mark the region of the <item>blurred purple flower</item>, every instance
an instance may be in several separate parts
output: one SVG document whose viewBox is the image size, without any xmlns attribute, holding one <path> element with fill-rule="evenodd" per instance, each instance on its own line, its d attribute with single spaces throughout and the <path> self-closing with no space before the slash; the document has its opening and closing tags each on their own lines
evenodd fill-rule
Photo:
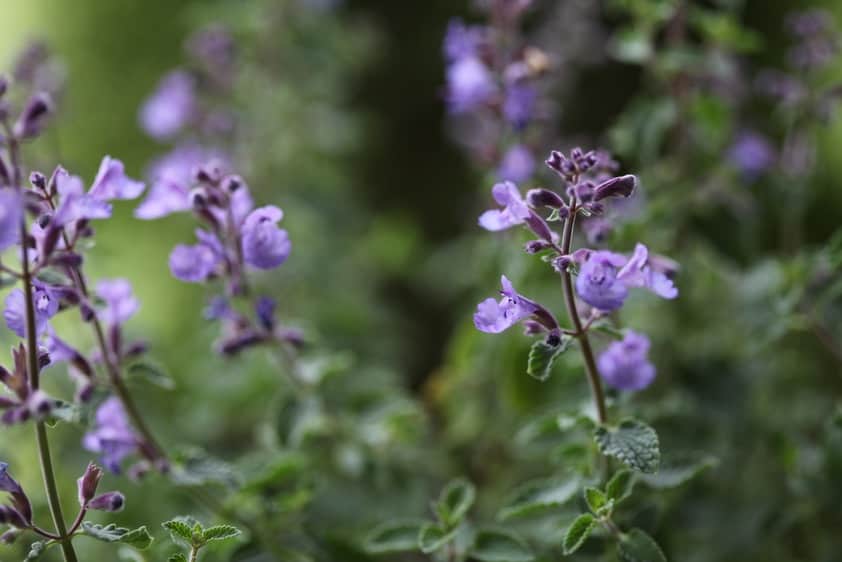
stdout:
<svg viewBox="0 0 842 562">
<path fill-rule="evenodd" d="M 648 359 L 648 353 L 650 346 L 650 341 L 646 336 L 629 330 L 623 340 L 612 342 L 599 357 L 597 362 L 599 372 L 608 385 L 623 391 L 636 391 L 644 389 L 652 383 L 656 373 L 654 365 Z"/>
<path fill-rule="evenodd" d="M 8 328 L 21 338 L 26 337 L 26 301 L 24 291 L 16 287 L 5 298 L 5 309 L 3 314 Z M 35 328 L 38 335 L 43 334 L 47 328 L 47 321 L 59 311 L 59 297 L 47 288 L 36 288 L 33 295 L 35 307 Z"/>
<path fill-rule="evenodd" d="M 742 131 L 728 150 L 728 157 L 731 163 L 748 179 L 756 178 L 771 167 L 774 163 L 776 155 L 773 147 L 766 137 L 752 131 Z"/>
<path fill-rule="evenodd" d="M 111 472 L 119 473 L 122 460 L 136 451 L 139 445 L 139 441 L 127 418 L 124 408 L 118 399 L 112 396 L 102 403 L 97 410 L 95 417 L 95 427 L 84 436 L 83 443 L 85 449 L 102 455 L 102 462 Z"/>
<path fill-rule="evenodd" d="M 536 165 L 536 159 L 530 150 L 525 146 L 521 144 L 517 144 L 508 149 L 502 159 L 498 171 L 498 176 L 501 181 L 508 181 L 518 183 L 528 180 L 534 173 Z"/>
<path fill-rule="evenodd" d="M 32 522 L 32 508 L 29 500 L 19 483 L 8 474 L 8 464 L 4 462 L 0 462 L 0 491 L 10 494 L 12 501 L 11 506 L 0 506 L 0 523 L 4 523 L 19 528 L 27 528 L 31 526 Z"/>
<path fill-rule="evenodd" d="M 449 110 L 454 113 L 463 113 L 468 112 L 488 102 L 497 92 L 497 87 L 491 72 L 477 57 L 473 56 L 459 59 L 450 64 L 446 71 L 447 90 L 446 97 Z"/>
<path fill-rule="evenodd" d="M 17 243 L 20 236 L 20 223 L 22 216 L 22 209 L 19 196 L 16 192 L 10 189 L 0 189 L 0 252 Z"/>
<path fill-rule="evenodd" d="M 443 48 L 445 59 L 449 62 L 453 62 L 465 58 L 478 56 L 479 50 L 482 40 L 482 28 L 475 26 L 466 26 L 461 19 L 455 18 L 449 22 L 443 44 Z"/>
<path fill-rule="evenodd" d="M 184 282 L 199 283 L 208 279 L 215 271 L 224 258 L 224 251 L 221 243 L 215 235 L 197 228 L 196 233 L 199 243 L 192 245 L 178 244 L 170 254 L 169 261 L 170 271 L 174 277 Z"/>
<path fill-rule="evenodd" d="M 96 289 L 97 296 L 101 298 L 105 303 L 105 308 L 102 312 L 102 320 L 109 325 L 114 326 L 118 326 L 123 324 L 135 314 L 139 308 L 139 302 L 134 295 L 130 282 L 126 279 L 119 278 L 108 280 L 105 279 L 98 281 Z"/>
<path fill-rule="evenodd" d="M 287 231 L 277 227 L 277 223 L 283 218 L 282 210 L 273 206 L 266 206 L 254 210 L 246 218 L 242 227 L 242 247 L 244 259 L 249 265 L 261 269 L 270 269 L 281 265 L 289 256 L 291 249 L 291 244 Z"/>
<path fill-rule="evenodd" d="M 503 114 L 505 119 L 513 126 L 519 129 L 525 127 L 532 117 L 534 113 L 538 93 L 533 85 L 522 83 L 517 83 L 508 87 L 503 105 Z"/>
<path fill-rule="evenodd" d="M 163 140 L 173 137 L 187 124 L 194 114 L 195 104 L 194 80 L 190 74 L 182 70 L 175 70 L 164 76 L 159 83 L 155 92 L 146 100 L 140 111 L 140 122 L 143 129 L 152 137 L 159 140 Z"/>
<path fill-rule="evenodd" d="M 125 173 L 125 168 L 121 161 L 106 155 L 101 162 L 98 172 L 89 191 L 89 195 L 99 200 L 106 201 L 114 199 L 136 199 L 143 191 L 145 186 L 143 182 L 129 178 Z"/>
<path fill-rule="evenodd" d="M 479 218 L 479 225 L 489 231 L 497 231 L 504 230 L 525 222 L 530 215 L 530 210 L 521 195 L 516 185 L 509 181 L 494 185 L 492 189 L 492 195 L 496 202 L 504 208 L 502 210 L 496 209 L 485 211 Z"/>
</svg>

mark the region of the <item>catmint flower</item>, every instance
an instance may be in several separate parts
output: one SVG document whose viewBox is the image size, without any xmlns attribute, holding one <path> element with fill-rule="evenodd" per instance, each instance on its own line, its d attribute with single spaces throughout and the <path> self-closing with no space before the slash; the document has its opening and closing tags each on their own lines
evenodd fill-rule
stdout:
<svg viewBox="0 0 842 562">
<path fill-rule="evenodd" d="M 8 464 L 4 462 L 0 462 L 0 490 L 11 495 L 11 506 L 0 506 L 0 523 L 5 523 L 18 528 L 27 528 L 32 526 L 32 508 L 29 500 L 19 483 L 8 474 Z"/>
<path fill-rule="evenodd" d="M 31 97 L 26 104 L 14 126 L 13 131 L 16 137 L 22 139 L 34 138 L 39 134 L 47 117 L 51 111 L 52 107 L 52 101 L 49 95 L 44 92 L 39 92 Z"/>
<path fill-rule="evenodd" d="M 644 389 L 653 382 L 656 372 L 654 365 L 648 359 L 648 353 L 650 346 L 650 341 L 646 336 L 629 330 L 622 341 L 613 341 L 598 358 L 597 364 L 600 374 L 607 384 L 616 389 L 626 391 L 636 391 Z"/>
<path fill-rule="evenodd" d="M 451 20 L 448 25 L 444 40 L 443 49 L 446 60 L 451 62 L 469 57 L 477 56 L 482 42 L 482 29 L 477 26 L 466 26 L 461 19 L 456 18 Z"/>
<path fill-rule="evenodd" d="M 502 298 L 498 301 L 492 298 L 487 299 L 478 304 L 477 309 L 473 317 L 475 327 L 479 330 L 488 333 L 499 333 L 524 320 L 532 318 L 549 331 L 558 329 L 557 322 L 551 313 L 535 302 L 517 293 L 511 283 L 506 276 L 501 276 Z"/>
<path fill-rule="evenodd" d="M 272 206 L 267 206 L 256 209 L 249 214 L 242 225 L 242 248 L 244 259 L 249 265 L 261 269 L 270 269 L 281 265 L 289 256 L 291 249 L 291 244 L 286 230 L 278 228 L 277 224 L 283 217 L 282 209 Z"/>
<path fill-rule="evenodd" d="M 114 199 L 135 199 L 142 193 L 145 187 L 143 182 L 126 177 L 124 165 L 121 161 L 106 155 L 101 162 L 98 172 L 88 194 L 97 199 L 106 201 Z"/>
<path fill-rule="evenodd" d="M 81 507 L 85 508 L 90 500 L 94 498 L 101 478 L 103 474 L 101 468 L 90 462 L 85 472 L 77 481 L 78 500 Z"/>
<path fill-rule="evenodd" d="M 17 243 L 20 237 L 20 222 L 22 214 L 22 208 L 20 202 L 20 198 L 16 192 L 10 189 L 0 189 L 0 252 Z"/>
<path fill-rule="evenodd" d="M 754 179 L 766 171 L 775 163 L 775 152 L 771 144 L 764 136 L 752 131 L 744 131 L 738 135 L 728 151 L 728 159 L 742 174 L 747 179 Z"/>
<path fill-rule="evenodd" d="M 637 185 L 637 178 L 632 175 L 626 175 L 622 176 L 614 177 L 603 181 L 593 188 L 592 197 L 593 201 L 600 201 L 607 198 L 618 197 L 629 198 L 634 191 Z"/>
<path fill-rule="evenodd" d="M 26 336 L 26 300 L 24 291 L 16 287 L 5 298 L 5 309 L 3 314 L 7 327 L 22 339 Z M 47 321 L 58 312 L 60 300 L 55 293 L 46 287 L 34 289 L 33 297 L 35 312 L 35 330 L 38 335 L 43 334 L 47 328 Z"/>
<path fill-rule="evenodd" d="M 532 85 L 521 83 L 516 83 L 508 88 L 502 108 L 504 118 L 516 129 L 520 129 L 526 126 L 532 117 L 534 112 L 538 94 L 536 90 Z"/>
<path fill-rule="evenodd" d="M 678 290 L 665 272 L 659 269 L 657 263 L 650 261 L 647 247 L 642 244 L 638 243 L 633 254 L 616 276 L 629 287 L 642 287 L 665 299 L 675 299 L 678 295 Z"/>
<path fill-rule="evenodd" d="M 169 261 L 170 271 L 174 277 L 184 282 L 199 283 L 203 282 L 213 275 L 223 258 L 223 252 L 221 244 L 215 235 L 198 229 L 196 233 L 200 240 L 199 244 L 191 245 L 178 244 L 170 254 Z"/>
<path fill-rule="evenodd" d="M 87 450 L 102 454 L 102 464 L 112 472 L 119 473 L 122 460 L 136 451 L 139 445 L 139 440 L 129 422 L 120 400 L 112 396 L 100 405 L 95 416 L 95 427 L 83 437 L 83 445 Z"/>
<path fill-rule="evenodd" d="M 473 55 L 456 61 L 449 65 L 446 72 L 447 87 L 446 98 L 450 111 L 457 114 L 468 112 L 490 101 L 497 92 L 497 87 L 492 73 L 486 65 L 478 58 Z"/>
<path fill-rule="evenodd" d="M 479 217 L 479 225 L 489 231 L 497 231 L 504 230 L 523 223 L 530 215 L 530 211 L 526 203 L 523 199 L 517 187 L 514 183 L 508 181 L 494 185 L 492 195 L 496 202 L 502 206 L 503 210 L 488 210 Z"/>
<path fill-rule="evenodd" d="M 162 78 L 156 90 L 144 104 L 140 111 L 140 122 L 143 129 L 152 137 L 159 140 L 163 140 L 173 137 L 190 121 L 195 111 L 195 103 L 194 80 L 186 71 L 177 70 L 169 73 Z"/>
<path fill-rule="evenodd" d="M 103 279 L 98 282 L 96 288 L 96 293 L 105 303 L 105 309 L 101 312 L 103 321 L 109 325 L 114 326 L 118 326 L 123 324 L 135 314 L 139 308 L 139 303 L 134 295 L 130 282 L 125 279 L 119 278 L 110 280 Z"/>
<path fill-rule="evenodd" d="M 508 149 L 504 154 L 500 163 L 497 173 L 498 178 L 502 181 L 508 181 L 517 183 L 525 181 L 532 177 L 535 171 L 536 165 L 536 159 L 530 150 L 525 146 L 521 144 L 517 144 Z"/>
<path fill-rule="evenodd" d="M 125 497 L 121 492 L 111 491 L 100 495 L 89 501 L 86 507 L 91 510 L 96 510 L 108 512 L 117 512 L 122 510 L 125 504 Z"/>
</svg>

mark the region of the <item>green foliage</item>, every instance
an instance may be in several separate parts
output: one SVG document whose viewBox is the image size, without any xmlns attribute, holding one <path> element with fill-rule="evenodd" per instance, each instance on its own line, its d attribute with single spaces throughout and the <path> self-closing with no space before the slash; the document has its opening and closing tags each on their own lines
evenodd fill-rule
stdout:
<svg viewBox="0 0 842 562">
<path fill-rule="evenodd" d="M 417 536 L 417 546 L 424 554 L 430 554 L 439 550 L 454 538 L 456 533 L 456 529 L 448 530 L 434 523 L 426 523 L 421 529 Z"/>
<path fill-rule="evenodd" d="M 636 479 L 635 473 L 631 470 L 621 469 L 614 474 L 607 484 L 605 491 L 607 498 L 617 503 L 626 499 L 631 495 Z"/>
<path fill-rule="evenodd" d="M 493 529 L 485 529 L 478 532 L 470 551 L 471 557 L 482 562 L 530 562 L 535 558 L 526 544 L 516 534 Z"/>
<path fill-rule="evenodd" d="M 373 554 L 384 554 L 409 551 L 413 551 L 419 548 L 421 529 L 426 526 L 424 520 L 406 520 L 408 521 L 387 522 L 380 525 L 371 531 L 366 537 L 363 545 L 366 552 Z"/>
<path fill-rule="evenodd" d="M 518 488 L 509 498 L 498 514 L 500 521 L 525 516 L 551 508 L 562 506 L 575 496 L 580 488 L 581 481 L 578 477 L 572 476 L 565 479 L 559 479 L 555 478 L 530 481 Z"/>
<path fill-rule="evenodd" d="M 563 335 L 558 344 L 554 345 L 542 340 L 536 341 L 531 347 L 528 358 L 527 373 L 534 378 L 541 381 L 547 380 L 550 375 L 554 361 L 563 353 L 568 349 L 573 338 L 567 335 Z"/>
<path fill-rule="evenodd" d="M 185 554 L 181 553 L 177 553 L 172 555 L 167 559 L 167 562 L 188 562 L 188 560 Z"/>
<path fill-rule="evenodd" d="M 463 519 L 473 504 L 475 499 L 475 487 L 469 482 L 462 479 L 458 479 L 450 482 L 446 485 L 434 506 L 434 510 L 439 520 L 445 528 L 449 529 L 458 525 Z"/>
<path fill-rule="evenodd" d="M 602 510 L 608 506 L 610 500 L 606 493 L 596 488 L 590 487 L 586 487 L 584 490 L 584 497 L 589 508 L 595 513 L 599 514 Z"/>
<path fill-rule="evenodd" d="M 103 542 L 114 543 L 123 543 L 140 550 L 148 548 L 153 543 L 153 538 L 144 526 L 133 529 L 122 528 L 113 523 L 104 526 L 87 521 L 83 521 L 81 528 L 83 534 Z"/>
<path fill-rule="evenodd" d="M 594 438 L 601 452 L 608 456 L 615 457 L 631 469 L 645 473 L 654 473 L 658 471 L 660 460 L 660 452 L 657 434 L 653 429 L 639 420 L 631 419 L 622 420 L 617 427 L 599 426 L 594 433 Z"/>
<path fill-rule="evenodd" d="M 650 536 L 640 529 L 632 529 L 629 533 L 621 535 L 618 545 L 618 554 L 622 562 L 668 562 L 663 552 L 654 540 Z"/>
<path fill-rule="evenodd" d="M 568 528 L 565 534 L 562 547 L 565 555 L 569 555 L 574 553 L 582 546 L 593 530 L 597 523 L 593 515 L 586 513 L 579 516 L 574 520 Z"/>
</svg>

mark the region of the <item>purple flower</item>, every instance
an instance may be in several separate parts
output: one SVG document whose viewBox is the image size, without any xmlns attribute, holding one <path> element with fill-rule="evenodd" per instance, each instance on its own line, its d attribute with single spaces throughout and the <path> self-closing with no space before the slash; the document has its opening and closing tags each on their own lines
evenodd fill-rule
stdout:
<svg viewBox="0 0 842 562">
<path fill-rule="evenodd" d="M 99 200 L 104 201 L 115 199 L 136 199 L 143 191 L 145 186 L 143 182 L 132 179 L 126 176 L 124 166 L 121 161 L 106 155 L 101 162 L 98 172 L 89 191 L 89 195 Z"/>
<path fill-rule="evenodd" d="M 17 243 L 20 235 L 20 223 L 22 212 L 19 195 L 11 189 L 0 189 L 0 252 Z"/>
<path fill-rule="evenodd" d="M 140 120 L 142 128 L 152 137 L 159 140 L 167 139 L 177 134 L 188 122 L 193 116 L 195 103 L 194 82 L 192 77 L 187 72 L 180 70 L 175 70 L 164 76 L 159 83 L 157 89 L 146 101 L 140 110 Z"/>
<path fill-rule="evenodd" d="M 89 463 L 88 467 L 82 477 L 77 480 L 77 485 L 78 499 L 80 506 L 84 508 L 95 495 L 100 481 L 103 475 L 102 470 L 93 463 Z"/>
<path fill-rule="evenodd" d="M 477 56 L 482 40 L 482 29 L 477 26 L 466 26 L 461 19 L 455 18 L 450 21 L 448 25 L 444 40 L 443 47 L 444 54 L 447 61 L 452 62 L 465 58 Z"/>
<path fill-rule="evenodd" d="M 521 143 L 513 146 L 504 154 L 498 169 L 498 176 L 501 181 L 509 181 L 517 183 L 525 181 L 532 177 L 535 170 L 536 164 L 535 158 L 529 149 Z"/>
<path fill-rule="evenodd" d="M 587 304 L 604 311 L 618 310 L 627 298 L 629 288 L 643 287 L 663 298 L 672 299 L 677 297 L 678 292 L 672 281 L 660 267 L 650 261 L 647 248 L 641 244 L 637 244 L 634 254 L 629 258 L 612 252 L 602 251 L 590 252 L 580 270 L 576 282 L 577 293 Z"/>
<path fill-rule="evenodd" d="M 112 326 L 122 325 L 136 313 L 139 308 L 139 303 L 134 294 L 131 286 L 128 280 L 120 278 L 109 280 L 102 279 L 97 283 L 96 292 L 99 297 L 105 302 L 106 306 L 102 313 L 102 320 Z"/>
<path fill-rule="evenodd" d="M 454 113 L 461 113 L 468 112 L 490 100 L 498 91 L 491 71 L 475 56 L 460 59 L 449 65 L 446 72 L 447 90 L 446 97 L 450 111 Z"/>
<path fill-rule="evenodd" d="M 503 206 L 503 210 L 488 210 L 479 217 L 479 225 L 489 231 L 498 231 L 507 229 L 519 224 L 523 224 L 530 215 L 529 209 L 522 197 L 516 185 L 509 181 L 494 185 L 492 195 L 497 203 Z"/>
<path fill-rule="evenodd" d="M 269 297 L 263 296 L 256 301 L 255 308 L 256 315 L 260 323 L 265 330 L 270 331 L 274 330 L 276 304 L 275 300 Z"/>
<path fill-rule="evenodd" d="M 748 179 L 754 179 L 767 170 L 775 163 L 775 152 L 771 144 L 764 136 L 752 131 L 744 131 L 738 135 L 728 151 L 728 157 L 731 163 Z"/>
<path fill-rule="evenodd" d="M 648 353 L 650 346 L 650 340 L 644 335 L 629 330 L 622 341 L 613 341 L 599 357 L 597 362 L 599 372 L 608 385 L 623 391 L 635 391 L 644 389 L 652 383 L 656 373 L 655 368 L 648 358 Z"/>
<path fill-rule="evenodd" d="M 26 337 L 26 301 L 24 291 L 16 287 L 6 297 L 4 315 L 7 327 L 21 338 Z M 43 334 L 47 328 L 47 321 L 59 311 L 59 297 L 47 288 L 36 288 L 33 295 L 35 314 L 35 328 L 38 335 Z"/>
<path fill-rule="evenodd" d="M 195 283 L 205 282 L 215 271 L 223 259 L 223 252 L 221 244 L 215 235 L 198 229 L 196 233 L 200 243 L 193 245 L 187 245 L 181 244 L 176 246 L 171 253 L 169 259 L 169 265 L 172 275 L 181 281 Z"/>
<path fill-rule="evenodd" d="M 83 445 L 88 450 L 102 455 L 102 462 L 112 472 L 119 473 L 122 460 L 136 451 L 138 447 L 139 441 L 131 426 L 121 403 L 117 398 L 112 396 L 100 405 L 95 416 L 95 427 L 83 437 Z"/>
<path fill-rule="evenodd" d="M 51 222 L 56 227 L 61 227 L 83 219 L 102 219 L 109 218 L 112 213 L 112 207 L 106 200 L 85 193 L 84 184 L 81 178 L 71 175 L 62 168 L 58 168 L 55 173 L 56 188 L 60 197 L 60 203 Z"/>
<path fill-rule="evenodd" d="M 177 212 L 190 211 L 191 205 L 189 194 L 195 168 L 207 161 L 216 158 L 216 153 L 194 145 L 183 145 L 176 148 L 152 164 L 149 175 L 152 179 L 151 187 L 144 200 L 135 210 L 134 214 L 138 218 L 146 220 L 156 219 Z"/>
<path fill-rule="evenodd" d="M 87 505 L 87 509 L 109 512 L 117 512 L 122 510 L 125 504 L 125 498 L 123 494 L 116 491 L 112 491 L 100 495 L 90 500 Z"/>
<path fill-rule="evenodd" d="M 8 474 L 8 464 L 4 462 L 0 462 L 0 491 L 6 492 L 10 494 L 12 499 L 11 506 L 0 506 L 0 524 L 5 523 L 18 528 L 27 528 L 31 526 L 32 522 L 32 512 L 31 505 L 29 500 L 19 483 Z"/>
<path fill-rule="evenodd" d="M 502 289 L 500 293 L 504 296 L 498 301 L 492 298 L 487 299 L 478 304 L 477 309 L 473 317 L 475 326 L 478 330 L 488 333 L 499 333 L 504 331 L 519 322 L 528 318 L 540 310 L 539 305 L 517 293 L 508 279 L 502 275 L 501 280 Z"/>
<path fill-rule="evenodd" d="M 281 265 L 289 256 L 291 249 L 291 244 L 286 230 L 277 228 L 277 224 L 283 217 L 282 209 L 272 206 L 266 206 L 254 210 L 248 215 L 243 224 L 242 231 L 242 247 L 244 259 L 249 265 L 261 269 L 270 269 Z"/>
<path fill-rule="evenodd" d="M 516 83 L 508 88 L 502 109 L 504 118 L 513 126 L 519 129 L 525 127 L 533 115 L 537 98 L 537 91 L 532 85 L 520 83 Z"/>
</svg>

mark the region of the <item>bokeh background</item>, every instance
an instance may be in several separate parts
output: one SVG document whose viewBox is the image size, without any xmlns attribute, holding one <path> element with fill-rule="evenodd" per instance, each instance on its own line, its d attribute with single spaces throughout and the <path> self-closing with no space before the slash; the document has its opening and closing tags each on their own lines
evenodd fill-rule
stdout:
<svg viewBox="0 0 842 562">
<path fill-rule="evenodd" d="M 332 546 L 319 556 L 367 559 L 352 539 L 382 518 L 423 515 L 429 495 L 449 476 L 466 474 L 482 488 L 481 513 L 493 513 L 506 492 L 527 477 L 546 473 L 546 459 L 512 451 L 516 432 L 533 416 L 582 396 L 576 360 L 561 366 L 558 378 L 544 386 L 523 374 L 528 345 L 518 333 L 494 338 L 474 332 L 470 319 L 475 303 L 494 290 L 501 271 L 538 279 L 539 266 L 522 265 L 524 258 L 477 231 L 476 215 L 489 204 L 490 177 L 453 140 L 443 101 L 442 38 L 450 17 L 480 18 L 468 1 L 430 0 L 261 1 L 1 0 L 0 61 L 6 69 L 29 40 L 43 39 L 63 66 L 66 81 L 58 118 L 31 157 L 32 168 L 58 163 L 90 180 L 105 153 L 122 159 L 131 174 L 142 177 L 151 160 L 168 149 L 141 133 L 137 110 L 165 72 L 183 63 L 185 37 L 202 25 L 219 21 L 232 29 L 241 46 L 241 77 L 232 102 L 248 125 L 236 148 L 237 160 L 258 201 L 284 207 L 294 255 L 282 269 L 259 277 L 260 288 L 278 298 L 281 315 L 349 361 L 351 375 L 399 404 L 408 428 L 407 454 L 374 475 L 364 468 L 320 483 L 311 508 L 324 528 L 307 532 Z M 835 560 L 842 548 L 839 538 L 842 465 L 838 435 L 825 432 L 842 392 L 842 362 L 806 328 L 791 325 L 784 297 L 803 285 L 813 257 L 842 223 L 841 119 L 820 130 L 816 170 L 809 183 L 802 247 L 794 258 L 782 251 L 773 216 L 780 198 L 763 192 L 764 184 L 745 187 L 760 203 L 747 212 L 717 204 L 687 209 L 706 177 L 680 176 L 673 190 L 651 193 L 656 209 L 620 234 L 627 241 L 642 233 L 683 264 L 678 303 L 634 302 L 628 321 L 653 335 L 660 386 L 643 399 L 667 447 L 706 451 L 720 462 L 689 490 L 640 507 L 675 560 Z M 154 357 L 178 383 L 174 391 L 140 385 L 135 391 L 154 429 L 172 447 L 195 444 L 230 462 L 251 454 L 255 443 L 266 443 L 264 416 L 280 380 L 272 356 L 258 352 L 227 361 L 209 352 L 217 330 L 200 315 L 208 292 L 173 279 L 166 264 L 172 246 L 190 238 L 194 224 L 184 215 L 149 224 L 131 217 L 132 203 L 119 204 L 116 219 L 101 224 L 88 262 L 92 277 L 129 277 L 143 305 L 129 331 L 148 342 Z M 587 17 L 597 30 L 588 57 L 565 64 L 566 82 L 554 101 L 561 109 L 553 125 L 567 139 L 609 144 L 622 115 L 651 88 L 641 67 L 611 61 L 598 51 L 617 20 L 596 11 Z M 159 521 L 189 511 L 214 519 L 190 495 L 153 477 L 138 484 L 110 476 L 107 485 L 124 489 L 130 503 L 120 520 L 148 523 L 162 541 Z M 753 66 L 778 65 L 783 56 L 782 16 L 805 2 L 753 0 L 739 9 L 741 23 L 763 37 L 763 48 L 746 56 Z M 0 452 L 43 509 L 31 427 L 0 429 Z M 79 447 L 80 429 L 59 425 L 54 442 L 68 504 L 74 500 L 74 481 L 89 459 Z M 840 304 L 837 296 L 821 312 L 839 353 Z M 526 285 L 561 308 L 554 286 L 537 280 Z M 55 324 L 81 346 L 89 342 L 66 317 Z M 92 560 L 114 555 L 96 545 L 83 545 Z M 70 387 L 57 367 L 48 384 L 66 391 Z M 767 108 L 745 107 L 746 114 L 762 124 Z M 563 0 L 588 14 L 590 0 Z M 825 5 L 842 20 L 842 6 L 830 0 Z M 561 35 L 577 22 L 554 22 Z M 659 164 L 628 157 L 623 165 Z M 842 61 L 826 79 L 842 75 Z M 228 559 L 221 550 L 207 559 Z M 3 329 L 2 345 L 13 342 Z M 527 30 L 547 22 L 528 21 Z"/>
</svg>

